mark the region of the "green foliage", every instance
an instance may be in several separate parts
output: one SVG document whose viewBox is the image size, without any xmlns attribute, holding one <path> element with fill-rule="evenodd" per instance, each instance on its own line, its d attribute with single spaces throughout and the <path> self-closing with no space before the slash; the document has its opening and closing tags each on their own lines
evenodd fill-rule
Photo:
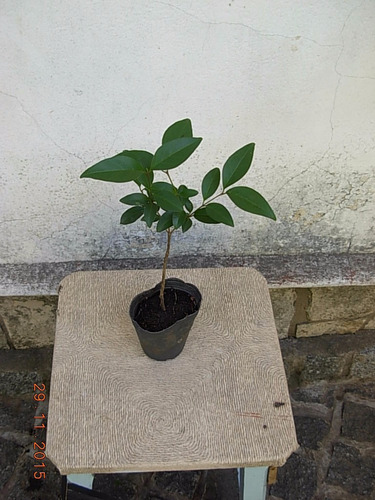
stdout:
<svg viewBox="0 0 375 500">
<path fill-rule="evenodd" d="M 167 142 L 177 139 L 185 137 L 191 138 L 193 137 L 192 126 L 190 119 L 184 119 L 173 124 L 169 127 L 167 129 L 164 133 L 162 140 L 163 146 Z"/>
<path fill-rule="evenodd" d="M 132 193 L 120 199 L 120 202 L 128 205 L 141 206 L 145 206 L 149 198 L 145 195 L 141 193 Z"/>
<path fill-rule="evenodd" d="M 136 221 L 143 215 L 144 211 L 142 207 L 135 206 L 125 211 L 122 215 L 120 221 L 120 223 L 125 225 L 128 224 L 134 223 Z"/>
<path fill-rule="evenodd" d="M 231 215 L 225 206 L 222 205 L 218 203 L 209 203 L 206 207 L 206 209 L 207 215 L 217 222 L 225 224 L 233 227 L 234 223 Z"/>
<path fill-rule="evenodd" d="M 219 222 L 215 220 L 207 214 L 207 208 L 205 207 L 201 207 L 203 208 L 198 208 L 194 213 L 194 218 L 199 221 L 206 224 L 218 224 Z"/>
<path fill-rule="evenodd" d="M 179 211 L 183 209 L 183 203 L 179 195 L 177 190 L 170 184 L 166 182 L 155 182 L 150 189 L 150 193 L 155 200 L 162 209 L 166 211 Z"/>
<path fill-rule="evenodd" d="M 276 220 L 276 216 L 268 203 L 257 191 L 245 186 L 230 187 L 244 177 L 251 165 L 254 155 L 255 143 L 250 143 L 240 148 L 227 159 L 221 171 L 217 166 L 210 170 L 204 177 L 201 184 L 201 201 L 195 205 L 192 199 L 200 192 L 183 184 L 176 187 L 168 171 L 178 167 L 192 155 L 199 145 L 202 139 L 193 137 L 192 125 L 190 119 L 183 119 L 173 124 L 164 132 L 161 145 L 154 154 L 143 150 L 125 150 L 113 157 L 102 160 L 83 172 L 80 178 L 89 178 L 111 182 L 134 182 L 138 190 L 121 198 L 120 202 L 131 207 L 122 214 L 120 224 L 131 224 L 141 219 L 150 229 L 155 223 L 157 232 L 167 231 L 171 233 L 179 228 L 186 233 L 193 225 L 193 220 L 206 224 L 223 224 L 234 227 L 233 219 L 227 207 L 214 201 L 225 194 L 234 205 L 244 211 Z M 154 181 L 155 174 L 164 175 L 164 180 Z"/>
<path fill-rule="evenodd" d="M 144 170 L 141 164 L 133 158 L 127 156 L 117 155 L 114 157 L 102 160 L 85 171 L 81 174 L 81 178 L 91 178 L 105 181 L 116 182 L 124 182 L 135 181 L 140 177 Z"/>
<path fill-rule="evenodd" d="M 276 221 L 276 217 L 272 209 L 266 200 L 256 191 L 248 187 L 234 187 L 230 189 L 226 193 L 235 205 L 244 211 L 259 215 L 270 218 Z"/>
<path fill-rule="evenodd" d="M 201 138 L 183 137 L 184 138 L 175 139 L 168 142 L 159 147 L 155 153 L 151 163 L 151 170 L 169 170 L 177 167 L 187 160 L 199 145 L 202 139 Z"/>
<path fill-rule="evenodd" d="M 246 174 L 250 167 L 253 157 L 255 145 L 256 144 L 252 143 L 242 147 L 230 156 L 225 163 L 223 167 L 223 188 L 225 189 L 239 180 Z"/>
<path fill-rule="evenodd" d="M 202 192 L 203 199 L 205 200 L 209 198 L 214 195 L 219 186 L 220 182 L 220 168 L 214 168 L 207 173 L 203 179 L 201 188 Z"/>
<path fill-rule="evenodd" d="M 156 227 L 157 232 L 161 232 L 164 231 L 172 226 L 173 226 L 173 212 L 171 211 L 166 211 L 160 218 L 157 224 L 157 229 Z"/>
<path fill-rule="evenodd" d="M 138 162 L 139 163 L 140 163 L 144 170 L 146 170 L 150 168 L 153 155 L 150 153 L 146 151 L 140 150 L 124 150 L 124 151 L 118 154 L 117 156 L 123 156 L 132 158 Z"/>
</svg>

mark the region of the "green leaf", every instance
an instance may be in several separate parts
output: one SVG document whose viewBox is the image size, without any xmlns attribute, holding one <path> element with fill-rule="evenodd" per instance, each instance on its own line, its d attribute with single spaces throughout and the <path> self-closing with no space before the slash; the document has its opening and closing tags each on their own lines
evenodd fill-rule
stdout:
<svg viewBox="0 0 375 500">
<path fill-rule="evenodd" d="M 181 211 L 183 207 L 183 204 L 178 194 L 171 184 L 164 182 L 157 182 L 151 185 L 151 192 L 155 200 L 162 209 L 166 211 Z"/>
<path fill-rule="evenodd" d="M 200 138 L 195 138 L 183 137 L 185 138 L 175 139 L 162 145 L 155 153 L 151 165 L 151 170 L 169 170 L 177 167 L 190 157 L 191 155 L 199 145 L 202 139 Z"/>
<path fill-rule="evenodd" d="M 103 160 L 92 166 L 83 172 L 80 177 L 83 178 L 91 178 L 111 182 L 127 182 L 134 181 L 139 178 L 143 171 L 142 165 L 137 161 L 132 158 L 125 156 L 119 155 Z"/>
<path fill-rule="evenodd" d="M 217 203 L 211 203 L 206 206 L 206 211 L 207 215 L 217 222 L 225 224 L 233 227 L 234 223 L 231 215 L 227 209 L 226 207 L 221 204 Z"/>
<path fill-rule="evenodd" d="M 175 229 L 177 229 L 182 226 L 182 225 L 185 221 L 187 217 L 187 214 L 183 211 L 181 212 L 177 212 L 173 213 L 173 225 Z"/>
<path fill-rule="evenodd" d="M 158 214 L 156 214 L 153 220 L 153 222 L 155 222 L 159 220 L 160 219 L 160 215 Z M 145 220 L 146 220 L 144 216 L 143 218 L 142 216 L 141 221 L 145 222 Z"/>
<path fill-rule="evenodd" d="M 138 185 L 142 185 L 144 186 L 148 189 L 150 189 L 152 185 L 154 178 L 154 174 L 152 170 L 148 170 L 141 174 L 141 176 L 135 181 Z"/>
<path fill-rule="evenodd" d="M 143 206 L 148 202 L 149 198 L 145 195 L 141 193 L 132 193 L 120 199 L 120 202 L 129 205 L 139 206 Z"/>
<path fill-rule="evenodd" d="M 157 212 L 159 208 L 156 204 L 150 202 L 145 205 L 144 210 L 144 219 L 147 225 L 147 227 L 151 227 L 153 222 L 155 221 Z"/>
<path fill-rule="evenodd" d="M 186 199 L 198 195 L 198 191 L 197 190 L 186 188 L 188 187 L 184 185 L 180 185 L 178 189 L 178 193 L 184 198 Z"/>
<path fill-rule="evenodd" d="M 153 156 L 152 154 L 146 151 L 140 150 L 125 150 L 116 156 L 124 156 L 132 158 L 142 165 L 143 169 L 143 173 L 134 181 L 139 185 L 143 185 L 148 188 L 150 187 L 153 181 L 154 175 L 150 168 L 151 163 Z"/>
<path fill-rule="evenodd" d="M 254 142 L 249 144 L 244 146 L 238 150 L 229 157 L 225 163 L 223 167 L 223 189 L 233 184 L 242 178 L 246 174 L 250 167 L 253 158 L 255 146 Z"/>
<path fill-rule="evenodd" d="M 205 176 L 202 182 L 202 188 L 201 186 L 203 199 L 205 200 L 212 196 L 216 191 L 219 185 L 220 181 L 220 170 L 219 168 L 215 168 L 211 170 L 205 175 Z"/>
<path fill-rule="evenodd" d="M 182 225 L 182 231 L 183 233 L 189 230 L 192 226 L 192 222 L 190 218 L 187 218 Z"/>
<path fill-rule="evenodd" d="M 198 209 L 194 214 L 194 218 L 199 221 L 203 223 L 210 224 L 218 224 L 220 223 L 210 217 L 207 213 L 207 212 L 206 208 L 200 208 L 202 209 Z"/>
<path fill-rule="evenodd" d="M 171 125 L 167 129 L 164 133 L 162 140 L 162 145 L 172 140 L 185 137 L 192 137 L 192 125 L 190 119 L 184 119 L 179 121 L 178 121 Z"/>
<path fill-rule="evenodd" d="M 173 212 L 170 211 L 166 211 L 160 218 L 158 222 L 156 230 L 157 232 L 161 232 L 167 229 L 173 225 L 173 221 L 172 220 L 173 216 Z"/>
<path fill-rule="evenodd" d="M 150 169 L 151 163 L 153 156 L 150 152 L 145 151 L 141 150 L 125 150 L 120 153 L 116 156 L 124 156 L 132 158 L 142 165 L 145 170 Z"/>
<path fill-rule="evenodd" d="M 187 200 L 184 205 L 185 208 L 190 212 L 192 212 L 194 208 L 192 202 L 189 200 Z"/>
<path fill-rule="evenodd" d="M 124 224 L 124 225 L 133 223 L 137 220 L 143 215 L 144 211 L 142 207 L 138 206 L 134 206 L 123 213 L 121 217 L 120 224 Z"/>
<path fill-rule="evenodd" d="M 272 209 L 266 200 L 256 191 L 248 187 L 234 187 L 229 189 L 226 193 L 235 205 L 244 211 L 259 215 L 270 218 L 276 221 L 276 217 Z"/>
</svg>

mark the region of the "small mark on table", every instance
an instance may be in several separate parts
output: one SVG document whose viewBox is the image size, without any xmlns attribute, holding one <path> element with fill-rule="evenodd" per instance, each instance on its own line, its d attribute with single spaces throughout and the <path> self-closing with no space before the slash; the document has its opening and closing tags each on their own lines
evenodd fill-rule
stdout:
<svg viewBox="0 0 375 500">
<path fill-rule="evenodd" d="M 275 402 L 274 405 L 275 408 L 278 408 L 283 406 L 286 404 L 283 402 Z"/>
</svg>

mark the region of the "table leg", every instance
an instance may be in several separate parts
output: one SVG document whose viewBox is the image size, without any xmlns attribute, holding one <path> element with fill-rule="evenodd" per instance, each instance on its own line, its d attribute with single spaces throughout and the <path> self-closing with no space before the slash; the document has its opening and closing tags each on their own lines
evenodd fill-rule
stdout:
<svg viewBox="0 0 375 500">
<path fill-rule="evenodd" d="M 67 479 L 66 475 L 62 475 L 61 492 L 61 496 L 62 500 L 67 500 Z"/>
<path fill-rule="evenodd" d="M 94 474 L 71 474 L 67 475 L 67 482 L 70 483 L 92 490 L 92 487 L 94 478 Z"/>
<path fill-rule="evenodd" d="M 250 468 L 239 469 L 240 493 L 240 500 L 266 500 L 267 483 L 268 467 L 248 467 Z"/>
</svg>

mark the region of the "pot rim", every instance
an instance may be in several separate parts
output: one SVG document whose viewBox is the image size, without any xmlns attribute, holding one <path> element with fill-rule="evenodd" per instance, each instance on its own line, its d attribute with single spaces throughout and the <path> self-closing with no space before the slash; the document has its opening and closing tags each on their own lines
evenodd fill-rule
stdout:
<svg viewBox="0 0 375 500">
<path fill-rule="evenodd" d="M 201 306 L 202 296 L 198 288 L 194 284 L 185 282 L 178 278 L 167 278 L 165 282 L 165 288 L 181 290 L 186 293 L 192 292 L 197 298 L 197 307 L 195 311 L 178 320 L 168 327 L 164 329 L 156 331 L 144 330 L 135 319 L 136 309 L 142 300 L 150 297 L 157 293 L 161 287 L 161 281 L 151 289 L 141 292 L 134 297 L 131 302 L 129 308 L 129 314 L 133 323 L 136 323 L 138 329 L 150 335 L 164 333 L 190 317 L 197 315 Z"/>
</svg>

